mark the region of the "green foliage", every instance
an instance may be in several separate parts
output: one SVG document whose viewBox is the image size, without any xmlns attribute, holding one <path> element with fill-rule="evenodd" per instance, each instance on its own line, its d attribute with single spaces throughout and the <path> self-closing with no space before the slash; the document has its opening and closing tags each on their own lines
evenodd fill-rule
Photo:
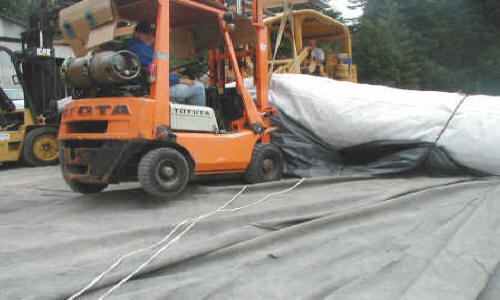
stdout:
<svg viewBox="0 0 500 300">
<path fill-rule="evenodd" d="M 27 14 L 28 8 L 28 0 L 0 0 L 0 12 L 4 13 L 14 18 L 21 20 L 25 20 Z"/>
<path fill-rule="evenodd" d="M 355 48 L 361 82 L 384 84 L 398 87 L 428 90 L 459 91 L 470 93 L 479 93 L 500 94 L 500 2 L 495 0 L 351 0 L 352 5 L 364 5 L 365 12 L 356 29 L 356 43 Z"/>
</svg>

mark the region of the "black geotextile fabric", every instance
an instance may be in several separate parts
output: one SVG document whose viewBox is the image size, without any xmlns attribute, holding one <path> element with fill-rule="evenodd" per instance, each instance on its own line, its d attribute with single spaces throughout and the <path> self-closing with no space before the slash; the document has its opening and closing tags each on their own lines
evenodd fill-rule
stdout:
<svg viewBox="0 0 500 300">
<path fill-rule="evenodd" d="M 337 176 L 306 180 L 292 191 L 262 200 L 265 196 L 288 189 L 297 183 L 297 179 L 251 186 L 227 208 L 239 207 L 262 201 L 257 205 L 239 211 L 219 213 L 203 220 L 163 252 L 144 269 L 112 294 L 109 299 L 345 299 L 387 300 L 391 299 L 500 300 L 500 181 L 495 178 L 484 180 L 468 177 L 442 178 L 423 176 L 376 178 L 365 176 Z M 147 197 L 136 183 L 113 186 L 98 195 L 79 195 L 67 190 L 57 167 L 0 171 L 0 299 L 64 299 L 79 291 L 123 255 L 148 246 L 162 239 L 181 221 L 211 212 L 233 197 L 242 188 L 240 184 L 224 186 L 222 181 L 205 186 L 193 183 L 178 197 L 159 202 Z M 129 256 L 80 299 L 96 299 L 150 258 L 164 243 L 151 250 Z"/>
<path fill-rule="evenodd" d="M 436 175 L 466 175 L 487 176 L 488 174 L 463 166 L 452 159 L 443 147 L 438 147 L 435 143 L 407 140 L 379 140 L 338 150 L 333 149 L 316 135 L 294 121 L 281 111 L 273 119 L 273 125 L 279 127 L 278 131 L 273 132 L 273 142 L 283 151 L 286 164 L 286 174 L 290 176 L 305 177 L 312 177 L 328 175 L 351 174 L 361 173 L 377 175 L 382 175 L 421 171 Z"/>
</svg>

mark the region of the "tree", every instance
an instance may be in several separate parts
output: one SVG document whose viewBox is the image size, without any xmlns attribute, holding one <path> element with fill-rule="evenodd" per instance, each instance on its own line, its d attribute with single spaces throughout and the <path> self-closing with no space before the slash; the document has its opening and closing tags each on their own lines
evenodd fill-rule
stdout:
<svg viewBox="0 0 500 300">
<path fill-rule="evenodd" d="M 28 8 L 28 0 L 0 0 L 0 11 L 10 16 L 21 20 L 25 20 L 27 14 Z"/>
<path fill-rule="evenodd" d="M 418 88 L 428 90 L 456 91 L 460 90 L 470 93 L 481 93 L 500 94 L 500 42 L 498 38 L 500 34 L 500 2 L 493 0 L 351 0 L 352 5 L 363 5 L 366 13 L 360 18 L 355 47 L 361 82 L 378 83 L 402 87 Z"/>
<path fill-rule="evenodd" d="M 409 30 L 398 13 L 398 3 L 391 1 L 379 0 L 375 6 L 374 2 L 366 2 L 365 11 L 370 17 L 363 17 L 356 29 L 356 34 L 355 57 L 358 64 L 359 72 L 359 77 L 365 82 L 407 88 L 420 88 L 418 76 L 421 67 L 418 62 L 418 58 L 411 44 L 410 35 Z M 383 10 L 375 9 L 382 6 Z"/>
</svg>

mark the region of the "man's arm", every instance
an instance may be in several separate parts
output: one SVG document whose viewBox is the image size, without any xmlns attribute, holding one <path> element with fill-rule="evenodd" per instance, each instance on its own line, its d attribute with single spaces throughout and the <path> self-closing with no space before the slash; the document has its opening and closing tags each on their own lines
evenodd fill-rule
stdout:
<svg viewBox="0 0 500 300">
<path fill-rule="evenodd" d="M 193 80 L 185 78 L 180 78 L 177 74 L 173 73 L 169 73 L 170 82 L 170 86 L 172 86 L 178 84 L 184 84 L 190 86 L 194 86 L 195 82 Z"/>
<path fill-rule="evenodd" d="M 195 85 L 195 81 L 194 81 L 190 79 L 185 78 L 181 78 L 180 81 L 180 83 L 185 84 L 189 86 L 193 86 Z"/>
</svg>

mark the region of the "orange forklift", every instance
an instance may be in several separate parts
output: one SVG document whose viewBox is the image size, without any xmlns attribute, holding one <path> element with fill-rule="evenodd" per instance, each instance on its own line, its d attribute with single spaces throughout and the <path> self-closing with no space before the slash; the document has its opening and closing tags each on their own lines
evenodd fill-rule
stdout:
<svg viewBox="0 0 500 300">
<path fill-rule="evenodd" d="M 59 136 L 61 166 L 64 179 L 74 191 L 85 194 L 98 193 L 111 184 L 136 180 L 149 195 L 165 197 L 181 193 L 190 179 L 204 175 L 241 174 L 246 182 L 253 183 L 279 180 L 282 176 L 284 163 L 282 153 L 271 141 L 272 128 L 270 118 L 277 112 L 268 104 L 268 58 L 267 29 L 263 24 L 263 0 L 254 0 L 251 12 L 240 13 L 230 10 L 221 2 L 209 0 L 122 0 L 113 3 L 114 26 L 123 21 L 156 23 L 155 58 L 146 73 L 133 53 L 121 50 L 114 51 L 111 46 L 104 46 L 66 63 L 65 76 L 75 89 L 74 102 L 66 106 L 62 118 Z M 199 53 L 208 49 L 208 75 L 211 80 L 206 89 L 207 107 L 184 105 L 169 96 L 169 62 L 172 49 L 184 45 L 184 53 Z M 240 64 L 249 56 L 254 63 L 254 80 L 256 95 L 254 99 L 244 85 Z M 228 62 L 236 80 L 236 88 L 226 88 L 225 66 Z M 90 10 L 84 12 L 91 30 L 103 31 Z M 71 22 L 64 22 L 62 28 L 69 37 L 76 32 Z"/>
</svg>

